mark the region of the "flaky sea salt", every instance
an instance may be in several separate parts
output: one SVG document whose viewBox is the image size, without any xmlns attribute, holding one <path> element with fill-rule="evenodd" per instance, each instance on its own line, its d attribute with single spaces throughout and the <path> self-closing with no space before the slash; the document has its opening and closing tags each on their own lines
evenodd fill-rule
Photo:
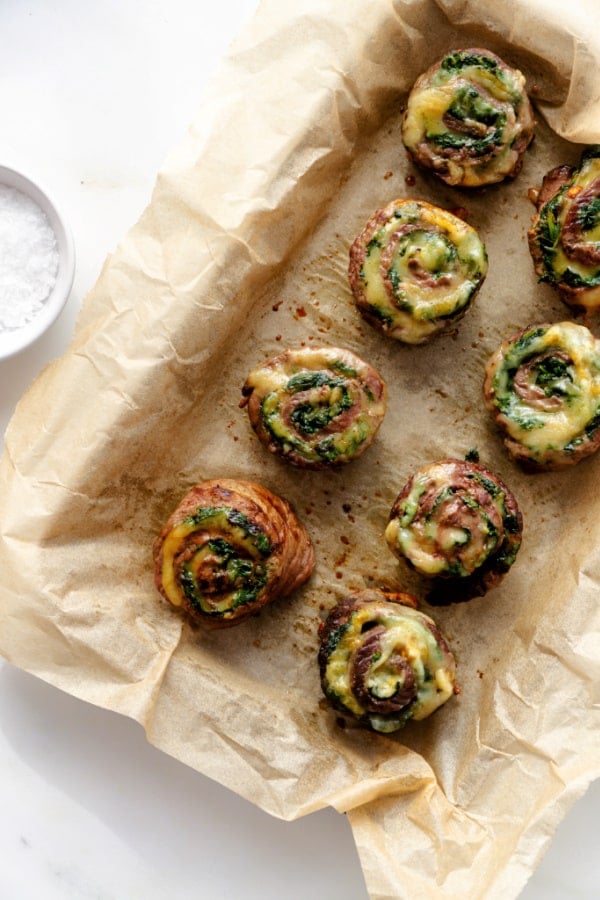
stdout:
<svg viewBox="0 0 600 900">
<path fill-rule="evenodd" d="M 44 212 L 35 201 L 19 190 L 0 184 L 0 330 L 14 330 L 22 327 L 34 319 L 49 297 L 55 284 L 58 272 L 59 258 L 56 236 Z"/>
</svg>

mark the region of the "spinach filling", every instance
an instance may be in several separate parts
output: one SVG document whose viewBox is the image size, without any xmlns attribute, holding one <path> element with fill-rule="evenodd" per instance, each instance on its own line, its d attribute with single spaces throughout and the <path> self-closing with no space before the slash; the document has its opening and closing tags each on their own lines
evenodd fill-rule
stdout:
<svg viewBox="0 0 600 900">
<path fill-rule="evenodd" d="M 479 54 L 475 54 L 462 51 L 457 51 L 446 56 L 441 63 L 441 68 L 447 72 L 456 73 L 467 67 L 475 67 L 483 69 L 492 73 L 502 79 L 503 73 L 497 61 L 489 57 Z"/>
<path fill-rule="evenodd" d="M 374 249 L 379 248 L 383 246 L 381 238 L 375 235 L 366 245 L 366 252 L 368 257 Z"/>
<path fill-rule="evenodd" d="M 395 304 L 399 310 L 409 313 L 413 313 L 413 306 L 408 302 L 403 286 L 404 280 L 402 276 L 393 265 L 387 272 L 387 276 L 392 286 L 393 293 Z M 370 307 L 380 318 L 392 320 L 392 316 L 386 316 L 376 307 Z"/>
<path fill-rule="evenodd" d="M 262 556 L 267 556 L 272 550 L 271 542 L 259 526 L 250 520 L 246 515 L 235 509 L 227 507 L 204 507 L 198 509 L 184 520 L 184 524 L 195 526 L 206 524 L 209 519 L 221 519 L 221 526 L 226 527 L 226 523 L 241 530 L 243 538 L 250 538 L 250 542 Z M 218 520 L 215 525 L 219 526 Z"/>
<path fill-rule="evenodd" d="M 545 270 L 539 280 L 554 283 L 558 280 L 554 267 L 554 263 L 561 233 L 561 226 L 559 218 L 562 197 L 566 190 L 565 185 L 557 194 L 541 208 L 537 229 L 537 239 Z"/>
<path fill-rule="evenodd" d="M 593 275 L 588 276 L 590 277 L 585 277 L 569 268 L 566 268 L 563 272 L 556 276 L 556 279 L 569 286 L 575 288 L 581 287 L 586 288 L 594 287 L 600 285 L 600 269 Z"/>
<path fill-rule="evenodd" d="M 494 568 L 499 572 L 505 572 L 509 570 L 515 561 L 519 547 L 518 545 L 506 545 L 504 551 L 499 553 L 494 559 Z"/>
<path fill-rule="evenodd" d="M 586 425 L 582 433 L 567 444 L 563 449 L 567 452 L 572 452 L 587 440 L 593 439 L 595 433 L 600 427 L 600 409 L 598 409 L 591 420 Z"/>
<path fill-rule="evenodd" d="M 467 151 L 471 157 L 485 156 L 504 146 L 508 117 L 504 105 L 508 101 L 516 111 L 522 101 L 522 91 L 510 72 L 494 59 L 480 54 L 463 51 L 458 51 L 448 55 L 442 60 L 438 76 L 433 81 L 444 86 L 456 79 L 460 79 L 451 104 L 447 109 L 443 121 L 447 127 L 445 131 L 430 130 L 425 137 L 441 151 Z M 499 105 L 490 102 L 477 87 L 478 80 L 485 84 L 486 90 L 496 95 Z M 497 85 L 497 91 L 491 86 L 490 75 Z M 475 83 L 466 83 L 470 79 Z"/>
<path fill-rule="evenodd" d="M 544 420 L 538 416 L 529 408 L 523 406 L 519 397 L 511 388 L 505 393 L 502 385 L 499 384 L 498 374 L 494 380 L 495 390 L 495 404 L 498 409 L 519 428 L 525 431 L 530 431 L 544 427 Z M 517 371 L 517 367 L 507 370 L 504 374 L 511 385 Z"/>
<path fill-rule="evenodd" d="M 572 178 L 540 209 L 536 232 L 537 241 L 544 269 L 538 280 L 555 285 L 561 283 L 573 288 L 588 288 L 600 285 L 600 270 L 584 275 L 567 266 L 561 272 L 556 260 L 562 233 L 561 216 L 564 203 L 568 203 L 567 193 L 574 183 Z M 595 197 L 578 211 L 577 222 L 583 232 L 588 232 L 600 225 L 600 197 Z"/>
<path fill-rule="evenodd" d="M 500 83 L 504 91 L 508 92 L 510 102 L 517 108 L 522 100 L 522 93 L 511 72 L 504 69 L 500 63 L 494 59 L 484 55 L 471 53 L 464 51 L 457 51 L 450 54 L 443 59 L 440 66 L 440 73 L 442 80 L 447 80 L 449 76 L 464 75 L 464 69 L 478 69 L 490 75 Z"/>
<path fill-rule="evenodd" d="M 353 407 L 356 401 L 346 380 L 322 371 L 312 372 L 298 372 L 290 378 L 285 387 L 285 392 L 292 395 L 313 390 L 319 391 L 314 396 L 310 395 L 291 410 L 289 418 L 296 431 L 291 430 L 286 424 L 281 414 L 280 398 L 276 392 L 272 392 L 265 397 L 261 406 L 262 423 L 275 440 L 285 448 L 293 449 L 308 459 L 319 459 L 331 464 L 343 454 L 351 455 L 369 435 L 369 421 L 362 415 L 355 419 L 348 428 L 335 434 L 328 434 L 323 439 L 311 441 L 346 411 Z M 359 373 L 338 359 L 330 366 L 348 378 L 356 377 Z M 368 386 L 362 386 L 362 390 L 368 401 L 374 401 L 373 393 Z"/>
<path fill-rule="evenodd" d="M 512 346 L 510 353 L 511 358 L 516 358 L 516 365 L 520 365 L 524 361 L 521 355 L 526 349 L 530 348 L 533 343 L 539 338 L 543 337 L 546 333 L 546 329 L 540 326 L 529 330 L 516 340 Z"/>
<path fill-rule="evenodd" d="M 430 509 L 423 517 L 423 521 L 428 523 L 434 520 L 441 506 L 459 492 L 461 501 L 466 507 L 477 512 L 481 522 L 487 532 L 487 538 L 483 552 L 486 558 L 492 554 L 498 543 L 499 537 L 498 529 L 476 499 L 453 485 L 449 485 L 438 493 Z M 472 574 L 463 564 L 460 559 L 446 559 L 445 572 L 446 577 L 452 577 L 463 578 Z M 493 482 L 485 476 L 479 474 L 466 476 L 479 482 L 494 500 L 502 493 L 500 488 Z M 406 528 L 411 526 L 418 511 L 418 504 L 405 504 L 402 511 L 401 525 Z M 465 526 L 460 526 L 462 535 L 453 542 L 453 549 L 468 545 L 473 537 L 471 529 Z"/>
<path fill-rule="evenodd" d="M 452 103 L 448 108 L 444 120 L 449 129 L 441 133 L 431 132 L 425 136 L 441 150 L 456 150 L 467 149 L 470 155 L 481 156 L 502 145 L 507 120 L 506 111 L 499 109 L 485 100 L 476 88 L 471 85 L 464 85 L 458 89 Z M 481 135 L 479 125 L 484 126 L 488 132 Z M 461 125 L 452 129 L 452 120 Z"/>
<path fill-rule="evenodd" d="M 502 144 L 502 134 L 501 129 L 497 128 L 482 138 L 477 138 L 470 135 L 456 132 L 428 133 L 425 137 L 437 146 L 440 150 L 460 150 L 466 148 L 472 156 L 484 156 L 493 148 Z"/>
<path fill-rule="evenodd" d="M 342 637 L 349 627 L 349 622 L 346 622 L 331 630 L 325 643 L 324 651 L 327 658 L 329 658 L 339 644 Z"/>
<path fill-rule="evenodd" d="M 204 614 L 219 615 L 223 610 L 223 605 L 216 609 L 206 602 L 206 597 L 230 593 L 230 597 L 226 605 L 226 610 L 232 610 L 255 599 L 267 583 L 268 575 L 265 564 L 252 558 L 255 553 L 263 561 L 272 551 L 273 547 L 267 535 L 245 515 L 237 510 L 224 507 L 206 507 L 197 510 L 194 514 L 186 518 L 185 523 L 194 527 L 212 527 L 226 529 L 229 525 L 234 529 L 233 542 L 219 536 L 211 538 L 204 544 L 199 544 L 194 555 L 180 567 L 179 578 L 181 589 L 193 608 Z M 208 552 L 217 560 L 218 566 L 213 566 L 211 583 L 202 584 L 194 571 L 194 563 Z M 247 557 L 239 555 L 247 552 Z"/>
<path fill-rule="evenodd" d="M 312 435 L 324 429 L 333 421 L 346 410 L 352 407 L 353 400 L 344 381 L 338 378 L 333 378 L 322 373 L 316 373 L 310 378 L 303 378 L 302 387 L 295 386 L 291 388 L 292 393 L 312 387 L 326 387 L 331 390 L 323 397 L 308 400 L 294 408 L 290 417 L 295 427 L 303 434 Z M 289 391 L 293 379 L 288 384 Z"/>
<path fill-rule="evenodd" d="M 472 85 L 465 85 L 456 92 L 454 99 L 447 111 L 453 118 L 462 122 L 472 120 L 490 127 L 502 128 L 506 121 L 506 114 L 486 101 Z"/>
<path fill-rule="evenodd" d="M 535 357 L 536 353 L 543 354 L 546 349 L 545 343 L 535 346 L 539 337 L 543 339 L 546 329 L 539 327 L 527 332 L 513 344 L 496 373 L 493 380 L 496 407 L 519 428 L 525 431 L 546 427 L 546 415 L 536 415 L 533 410 L 525 406 L 514 389 L 513 382 L 520 366 L 525 365 Z M 548 397 L 558 397 L 567 405 L 577 405 L 581 390 L 571 358 L 563 358 L 549 354 L 531 362 L 530 371 L 534 378 L 535 385 Z M 590 421 L 582 428 L 581 432 L 561 448 L 569 454 L 593 436 L 600 426 L 600 407 Z"/>
<path fill-rule="evenodd" d="M 545 336 L 546 328 L 539 326 L 528 330 L 523 334 L 509 347 L 502 364 L 496 373 L 493 381 L 497 404 L 504 413 L 508 410 L 516 398 L 512 391 L 512 385 L 518 370 L 530 358 L 543 351 L 544 347 L 536 346 L 539 340 Z"/>
<path fill-rule="evenodd" d="M 394 303 L 399 310 L 411 314 L 415 311 L 414 305 L 408 301 L 405 286 L 414 278 L 410 268 L 424 269 L 434 282 L 455 271 L 458 263 L 462 264 L 456 247 L 443 233 L 424 231 L 409 232 L 403 236 L 396 247 L 392 264 L 386 274 L 392 288 Z M 464 306 L 462 294 L 456 308 L 442 316 L 437 314 L 435 307 L 425 315 L 421 314 L 420 318 L 441 319 L 454 317 Z M 430 287 L 435 291 L 435 283 Z M 466 298 L 468 302 L 472 290 Z"/>
<path fill-rule="evenodd" d="M 546 396 L 550 397 L 554 396 L 567 398 L 573 395 L 573 374 L 570 362 L 558 357 L 550 356 L 533 363 L 532 370 L 535 376 L 535 382 L 543 391 Z"/>
<path fill-rule="evenodd" d="M 590 231 L 597 227 L 600 223 L 600 197 L 596 196 L 586 205 L 578 211 L 577 222 L 583 232 Z"/>
<path fill-rule="evenodd" d="M 481 473 L 477 473 L 472 476 L 468 475 L 467 477 L 473 477 L 486 491 L 492 499 L 495 499 L 502 495 L 502 490 L 496 483 Z"/>
<path fill-rule="evenodd" d="M 358 373 L 357 370 L 349 366 L 340 360 L 335 360 L 330 363 L 331 368 L 335 371 L 339 372 L 344 375 L 352 378 L 357 377 Z"/>
<path fill-rule="evenodd" d="M 513 386 L 518 370 L 544 348 L 534 346 L 539 338 L 543 338 L 546 331 L 542 328 L 535 328 L 522 335 L 511 347 L 504 360 L 504 365 L 498 372 L 494 380 L 496 395 L 496 404 L 500 410 L 512 419 L 516 425 L 527 431 L 544 426 L 544 421 L 533 410 L 523 405 Z M 558 397 L 570 403 L 579 393 L 575 383 L 571 360 L 563 359 L 559 356 L 547 355 L 531 363 L 530 371 L 536 386 L 540 388 L 547 397 Z"/>
<path fill-rule="evenodd" d="M 229 590 L 233 592 L 226 607 L 229 611 L 254 600 L 267 583 L 268 577 L 266 568 L 249 560 L 240 559 L 235 556 L 236 549 L 231 547 L 222 558 L 223 568 L 215 577 L 216 584 L 225 592 Z M 207 590 L 198 582 L 189 565 L 183 565 L 179 577 L 182 590 L 193 608 L 205 615 L 220 615 L 224 609 L 214 609 L 206 603 Z M 215 542 L 210 541 L 208 547 Z"/>
<path fill-rule="evenodd" d="M 286 385 L 286 392 L 292 394 L 331 384 L 332 380 L 330 376 L 325 372 L 321 371 L 302 371 L 290 377 Z"/>
</svg>

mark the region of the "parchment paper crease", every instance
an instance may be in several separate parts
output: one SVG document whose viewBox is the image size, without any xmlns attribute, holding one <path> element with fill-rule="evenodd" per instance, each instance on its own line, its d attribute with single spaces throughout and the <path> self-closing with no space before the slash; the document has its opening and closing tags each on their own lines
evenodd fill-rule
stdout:
<svg viewBox="0 0 600 900">
<path fill-rule="evenodd" d="M 536 283 L 525 240 L 532 211 L 526 192 L 553 165 L 578 160 L 582 142 L 600 141 L 600 52 L 582 4 L 563 21 L 549 2 L 510 3 L 427 0 L 306 0 L 298 10 L 267 0 L 223 64 L 183 145 L 174 150 L 159 173 L 151 204 L 106 264 L 84 305 L 70 350 L 42 374 L 23 398 L 9 428 L 0 470 L 1 564 L 0 651 L 8 660 L 70 693 L 139 720 L 152 743 L 276 815 L 289 820 L 327 805 L 348 813 L 372 898 L 504 898 L 519 894 L 565 811 L 598 773 L 600 518 L 595 513 L 600 457 L 561 474 L 527 476 L 509 461 L 480 401 L 483 365 L 502 337 L 531 322 L 570 318 L 548 287 Z M 445 455 L 463 456 L 471 448 L 513 488 L 525 517 L 525 540 L 513 571 L 489 597 L 433 612 L 458 656 L 461 693 L 425 723 L 413 723 L 397 737 L 376 736 L 352 726 L 341 729 L 321 699 L 316 668 L 317 624 L 346 589 L 374 583 L 424 591 L 385 548 L 382 535 L 392 501 L 414 468 Z M 157 596 L 152 583 L 151 543 L 169 513 L 194 481 L 216 476 L 255 478 L 290 499 L 315 538 L 318 569 L 306 588 L 237 629 L 203 637 Z M 489 248 L 490 272 L 476 303 L 456 333 L 419 348 L 397 345 L 365 326 L 353 307 L 346 278 L 347 248 L 372 211 L 397 196 L 414 195 L 447 207 L 463 206 Z M 415 77 L 447 49 L 484 44 L 523 70 L 540 112 L 538 134 L 517 181 L 468 195 L 437 183 L 408 163 L 398 134 L 402 104 Z M 259 447 L 238 404 L 245 375 L 260 359 L 301 343 L 347 346 L 377 367 L 389 384 L 389 412 L 375 443 L 361 459 L 333 474 L 294 471 Z"/>
</svg>

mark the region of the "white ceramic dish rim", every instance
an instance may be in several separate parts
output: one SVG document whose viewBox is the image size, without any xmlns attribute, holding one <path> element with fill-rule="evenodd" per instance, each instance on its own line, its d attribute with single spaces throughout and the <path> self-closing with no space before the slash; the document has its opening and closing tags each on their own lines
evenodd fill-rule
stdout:
<svg viewBox="0 0 600 900">
<path fill-rule="evenodd" d="M 0 360 L 8 358 L 20 352 L 37 340 L 53 323 L 62 311 L 71 292 L 75 270 L 75 249 L 71 230 L 55 203 L 40 185 L 18 170 L 8 166 L 0 165 L 0 184 L 17 189 L 28 196 L 37 203 L 46 215 L 51 226 L 55 232 L 59 255 L 59 264 L 56 282 L 50 295 L 42 308 L 32 321 L 17 329 L 0 330 Z"/>
</svg>

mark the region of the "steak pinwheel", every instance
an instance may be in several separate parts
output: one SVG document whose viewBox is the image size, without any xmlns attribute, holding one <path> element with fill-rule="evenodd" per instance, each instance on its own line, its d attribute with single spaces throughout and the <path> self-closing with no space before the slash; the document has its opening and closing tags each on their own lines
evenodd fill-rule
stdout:
<svg viewBox="0 0 600 900">
<path fill-rule="evenodd" d="M 499 477 L 479 463 L 454 459 L 445 459 L 421 468 L 411 476 L 400 492 L 392 508 L 385 535 L 389 547 L 396 556 L 407 561 L 411 567 L 427 577 L 444 579 L 445 583 L 430 594 L 430 602 L 453 602 L 483 595 L 499 582 L 515 561 L 522 539 L 522 516 L 512 493 Z"/>
<path fill-rule="evenodd" d="M 386 412 L 386 385 L 375 369 L 348 350 L 336 348 L 307 348 L 294 350 L 289 349 L 254 369 L 248 376 L 242 390 L 243 398 L 239 406 L 247 406 L 250 423 L 261 441 L 267 449 L 295 466 L 313 469 L 321 469 L 344 464 L 361 455 L 372 442 Z"/>
<path fill-rule="evenodd" d="M 409 95 L 402 125 L 402 137 L 405 146 L 416 163 L 432 172 L 449 185 L 464 187 L 477 187 L 501 181 L 518 173 L 522 165 L 523 155 L 534 136 L 535 121 L 532 108 L 525 90 L 525 79 L 521 72 L 510 67 L 496 55 L 484 49 L 470 48 L 450 53 L 437 62 L 418 78 Z"/>
<path fill-rule="evenodd" d="M 486 276 L 488 264 L 486 250 L 475 229 L 453 213 L 420 200 L 398 199 L 372 214 L 350 249 L 349 281 L 358 309 L 368 322 L 390 337 L 412 344 L 421 344 L 457 321 L 465 314 Z"/>
<path fill-rule="evenodd" d="M 333 707 L 354 717 L 362 724 L 377 732 L 390 733 L 402 728 L 408 721 L 425 719 L 449 699 L 455 691 L 456 664 L 453 655 L 433 619 L 417 610 L 414 598 L 406 594 L 391 594 L 378 590 L 365 590 L 347 596 L 334 607 L 322 627 L 318 657 L 322 689 Z"/>
<path fill-rule="evenodd" d="M 307 531 L 297 518 L 288 502 L 257 483 L 224 479 L 203 482 L 193 487 L 168 519 L 154 544 L 155 584 L 162 596 L 204 627 L 212 629 L 228 627 L 243 621 L 271 602 L 288 595 L 308 579 L 314 569 L 314 551 Z"/>
<path fill-rule="evenodd" d="M 490 358 L 485 369 L 484 392 L 485 403 L 505 437 L 504 442 L 510 455 L 527 469 L 534 471 L 560 469 L 577 463 L 597 450 L 600 443 L 600 344 L 587 327 L 570 322 L 529 326 L 505 340 Z"/>
<path fill-rule="evenodd" d="M 538 278 L 554 287 L 563 301 L 576 308 L 595 310 L 600 307 L 600 145 L 595 145 L 584 151 L 579 167 L 559 166 L 547 173 L 540 190 L 531 193 L 538 209 L 528 233 L 529 246 Z"/>
</svg>

